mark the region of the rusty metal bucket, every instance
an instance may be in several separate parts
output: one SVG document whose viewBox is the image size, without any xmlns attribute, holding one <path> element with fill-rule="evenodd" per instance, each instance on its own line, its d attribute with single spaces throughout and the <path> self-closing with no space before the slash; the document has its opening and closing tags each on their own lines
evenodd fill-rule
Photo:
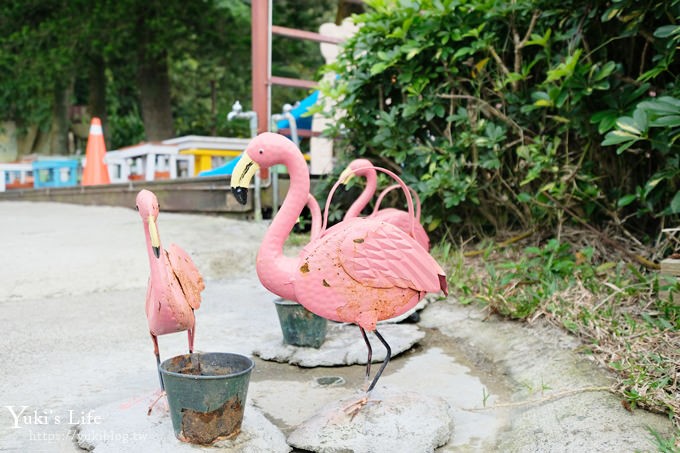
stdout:
<svg viewBox="0 0 680 453">
<path fill-rule="evenodd" d="M 175 436 L 182 441 L 197 444 L 207 445 L 216 441 L 235 437 L 240 431 L 246 400 L 248 386 L 254 363 L 250 358 L 238 354 L 226 353 L 195 353 L 178 356 L 165 360 L 160 367 L 166 392 Z"/>
<path fill-rule="evenodd" d="M 285 343 L 292 345 L 319 348 L 325 340 L 327 327 L 327 320 L 309 311 L 299 303 L 288 300 L 278 298 L 274 300 Z"/>
</svg>

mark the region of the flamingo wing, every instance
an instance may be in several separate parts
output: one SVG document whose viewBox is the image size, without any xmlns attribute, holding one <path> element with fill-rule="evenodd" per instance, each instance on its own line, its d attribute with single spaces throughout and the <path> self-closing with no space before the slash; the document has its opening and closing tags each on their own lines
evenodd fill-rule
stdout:
<svg viewBox="0 0 680 453">
<path fill-rule="evenodd" d="M 371 217 L 389 223 L 408 233 L 410 232 L 411 224 L 411 219 L 407 212 L 393 208 L 385 208 L 373 213 Z M 414 237 L 419 244 L 428 252 L 430 248 L 430 243 L 428 234 L 420 223 L 416 220 L 414 227 Z"/>
<path fill-rule="evenodd" d="M 201 291 L 206 288 L 203 278 L 188 254 L 180 247 L 175 244 L 171 244 L 169 248 L 165 251 L 173 273 L 179 283 L 188 302 L 192 309 L 199 309 L 201 302 Z"/>
<path fill-rule="evenodd" d="M 380 288 L 396 287 L 413 289 L 417 291 L 436 292 L 443 290 L 442 283 L 445 273 L 435 260 L 411 237 L 393 225 L 380 221 L 367 219 L 356 223 L 352 228 L 346 230 L 346 234 L 341 243 L 340 261 L 347 274 L 361 283 Z"/>
</svg>

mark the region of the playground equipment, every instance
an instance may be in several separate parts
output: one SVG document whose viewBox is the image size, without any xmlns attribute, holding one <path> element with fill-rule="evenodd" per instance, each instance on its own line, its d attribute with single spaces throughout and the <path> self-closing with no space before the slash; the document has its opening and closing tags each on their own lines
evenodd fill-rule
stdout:
<svg viewBox="0 0 680 453">
<path fill-rule="evenodd" d="M 345 40 L 347 36 L 351 34 L 351 29 L 346 27 L 339 27 L 334 24 L 324 24 L 321 29 L 325 33 L 319 33 L 273 25 L 271 0 L 253 0 L 251 4 L 252 80 L 252 105 L 258 119 L 258 133 L 270 130 L 271 108 L 271 85 L 299 88 L 317 89 L 318 82 L 314 81 L 275 76 L 271 76 L 271 41 L 272 35 L 282 36 L 287 38 L 309 40 L 320 43 L 325 58 L 329 48 L 331 55 L 337 55 L 337 46 Z M 319 101 L 319 93 L 316 91 L 300 102 L 299 109 L 306 112 L 310 106 Z M 296 117 L 297 137 L 301 137 L 302 121 L 312 122 L 312 118 L 306 119 L 294 109 L 290 112 Z M 311 126 L 304 129 L 309 131 L 306 135 L 313 138 L 315 129 Z M 283 122 L 278 132 L 288 135 Z M 314 149 L 312 149 L 311 166 L 314 174 Z M 323 169 L 330 171 L 327 165 L 321 165 Z M 332 33 L 340 36 L 333 36 Z"/>
</svg>

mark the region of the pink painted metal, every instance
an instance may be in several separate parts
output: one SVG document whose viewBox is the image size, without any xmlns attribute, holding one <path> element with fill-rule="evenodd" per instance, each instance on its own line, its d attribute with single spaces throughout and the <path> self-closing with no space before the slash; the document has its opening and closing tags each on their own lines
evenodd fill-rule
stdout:
<svg viewBox="0 0 680 453">
<path fill-rule="evenodd" d="M 447 291 L 445 273 L 432 257 L 410 236 L 391 224 L 374 218 L 352 218 L 324 230 L 301 251 L 298 257 L 283 256 L 283 246 L 308 199 L 310 183 L 307 166 L 301 153 L 292 141 L 275 133 L 262 133 L 250 143 L 243 154 L 250 159 L 241 159 L 232 176 L 232 188 L 247 187 L 247 181 L 241 182 L 244 171 L 254 161 L 258 166 L 266 168 L 278 164 L 286 165 L 290 176 L 289 191 L 278 213 L 264 237 L 257 257 L 256 270 L 261 281 L 266 288 L 285 299 L 296 300 L 312 312 L 334 321 L 354 323 L 369 331 L 374 330 L 378 321 L 401 315 L 417 304 L 428 292 Z"/>
<path fill-rule="evenodd" d="M 377 187 L 377 175 L 376 170 L 372 162 L 367 159 L 354 159 L 348 166 L 346 171 L 366 178 L 366 185 L 364 190 L 348 209 L 345 215 L 344 219 L 354 218 L 359 216 L 361 212 L 373 197 Z M 408 233 L 410 232 L 413 217 L 405 211 L 393 208 L 388 208 L 380 209 L 381 202 L 386 194 L 393 189 L 399 188 L 398 184 L 387 187 L 381 192 L 376 203 L 375 208 L 370 217 L 389 223 Z M 413 230 L 414 238 L 425 250 L 429 251 L 430 247 L 430 241 L 427 233 L 420 222 L 420 213 L 421 211 L 420 200 L 417 194 L 413 189 L 409 187 L 415 200 L 415 224 Z"/>
<path fill-rule="evenodd" d="M 321 222 L 322 218 L 320 208 L 318 203 L 312 194 L 308 194 L 307 206 L 310 212 L 311 217 L 310 240 L 312 241 L 316 239 L 320 233 L 321 227 Z"/>
<path fill-rule="evenodd" d="M 339 44 L 343 42 L 343 39 L 335 37 L 323 35 L 319 33 L 309 31 L 290 28 L 276 25 L 271 25 L 271 32 L 272 34 L 296 39 L 309 40 L 322 43 Z"/>
<path fill-rule="evenodd" d="M 157 362 L 160 363 L 157 336 L 186 330 L 188 334 L 189 353 L 193 352 L 195 325 L 194 311 L 201 306 L 201 292 L 205 287 L 202 276 L 187 253 L 177 245 L 171 244 L 167 250 L 163 249 L 156 224 L 159 211 L 159 204 L 154 193 L 147 190 L 141 190 L 136 197 L 136 205 L 143 222 L 150 267 L 150 275 L 146 298 L 146 313 Z"/>
<path fill-rule="evenodd" d="M 302 79 L 298 79 L 279 76 L 272 76 L 268 79 L 271 85 L 275 85 L 296 88 L 301 88 L 314 89 L 318 88 L 318 82 Z"/>
<path fill-rule="evenodd" d="M 252 108 L 256 112 L 258 121 L 257 125 L 258 133 L 269 130 L 269 118 L 270 114 L 269 95 L 270 95 L 269 80 L 271 74 L 269 48 L 270 44 L 269 21 L 270 14 L 269 9 L 269 4 L 270 0 L 252 0 L 251 5 L 251 57 L 252 65 L 251 69 L 252 89 Z"/>
</svg>

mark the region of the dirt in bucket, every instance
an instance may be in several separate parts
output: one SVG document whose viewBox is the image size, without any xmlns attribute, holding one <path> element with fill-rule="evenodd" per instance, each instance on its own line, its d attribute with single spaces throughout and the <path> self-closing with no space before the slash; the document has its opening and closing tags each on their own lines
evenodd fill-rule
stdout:
<svg viewBox="0 0 680 453">
<path fill-rule="evenodd" d="M 219 440 L 223 440 L 232 438 L 239 434 L 243 417 L 244 408 L 237 397 L 233 397 L 215 411 L 205 413 L 186 409 L 182 409 L 182 430 L 180 435 L 183 441 L 199 444 L 207 445 Z"/>
<path fill-rule="evenodd" d="M 168 366 L 168 370 L 178 373 L 187 375 L 208 376 L 222 376 L 231 374 L 236 371 L 233 367 L 227 366 L 223 366 L 207 362 L 199 359 L 193 360 L 189 358 L 191 356 L 179 356 L 171 359 L 170 365 Z"/>
</svg>

